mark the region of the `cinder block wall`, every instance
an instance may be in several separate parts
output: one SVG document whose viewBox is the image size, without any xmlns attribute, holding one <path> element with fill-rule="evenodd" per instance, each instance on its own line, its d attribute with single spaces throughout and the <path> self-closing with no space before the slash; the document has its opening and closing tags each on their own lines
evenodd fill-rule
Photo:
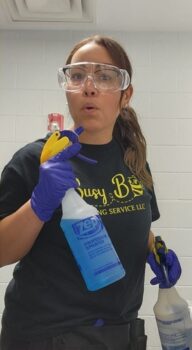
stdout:
<svg viewBox="0 0 192 350">
<path fill-rule="evenodd" d="M 176 251 L 179 256 L 183 269 L 183 273 L 177 287 L 181 295 L 188 300 L 192 300 L 192 221 L 191 217 L 192 207 L 192 102 L 192 33 L 143 33 L 105 32 L 121 42 L 129 54 L 134 70 L 134 95 L 131 103 L 136 110 L 148 144 L 148 156 L 155 183 L 155 187 L 161 214 L 160 220 L 153 224 L 153 229 L 156 234 L 161 234 L 169 246 Z M 70 121 L 64 94 L 58 87 L 56 72 L 58 67 L 62 66 L 69 50 L 76 41 L 91 34 L 87 32 L 7 31 L 0 31 L 0 168 L 0 172 L 14 152 L 25 144 L 47 133 L 47 115 L 51 112 L 59 112 L 65 115 L 65 127 L 70 126 Z M 161 349 L 152 307 L 156 302 L 158 291 L 158 287 L 152 287 L 149 282 L 152 277 L 151 270 L 147 266 L 144 300 L 139 314 L 146 319 L 146 331 L 148 335 L 148 349 Z M 13 266 L 9 266 L 0 269 L 0 315 L 4 306 L 4 294 L 6 286 L 11 277 Z"/>
</svg>

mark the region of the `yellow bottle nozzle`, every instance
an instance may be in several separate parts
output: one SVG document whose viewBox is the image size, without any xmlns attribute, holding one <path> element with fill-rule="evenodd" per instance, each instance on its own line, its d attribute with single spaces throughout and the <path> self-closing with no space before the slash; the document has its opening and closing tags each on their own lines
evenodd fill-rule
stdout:
<svg viewBox="0 0 192 350">
<path fill-rule="evenodd" d="M 63 150 L 71 144 L 71 142 L 68 137 L 65 136 L 59 139 L 60 135 L 60 131 L 56 131 L 49 137 L 44 146 L 40 157 L 40 162 L 41 164 L 45 162 L 49 159 L 57 154 Z"/>
<path fill-rule="evenodd" d="M 60 131 L 55 131 L 48 139 L 43 148 L 40 158 L 40 163 L 46 162 L 47 160 L 56 155 L 63 150 L 68 147 L 72 144 L 78 142 L 79 135 L 80 135 L 84 128 L 80 127 L 73 131 L 69 130 L 58 132 Z M 87 157 L 79 153 L 76 156 L 76 157 L 91 164 L 95 164 L 98 162 L 95 160 Z"/>
<path fill-rule="evenodd" d="M 165 243 L 162 239 L 161 236 L 156 236 L 155 239 L 155 243 L 154 247 L 153 252 L 155 256 L 156 261 L 160 264 L 161 264 L 161 257 L 159 253 L 159 249 L 162 249 L 165 255 L 166 253 L 167 255 L 168 250 Z"/>
</svg>

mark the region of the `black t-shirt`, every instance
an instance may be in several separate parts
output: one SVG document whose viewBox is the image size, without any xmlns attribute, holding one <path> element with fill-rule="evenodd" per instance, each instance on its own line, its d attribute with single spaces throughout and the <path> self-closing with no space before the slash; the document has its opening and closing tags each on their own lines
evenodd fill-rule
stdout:
<svg viewBox="0 0 192 350">
<path fill-rule="evenodd" d="M 61 206 L 55 211 L 51 220 L 45 224 L 29 253 L 17 264 L 14 270 L 13 277 L 7 288 L 5 298 L 5 308 L 3 316 L 3 326 L 10 337 L 26 339 L 32 339 L 50 336 L 64 331 L 66 327 L 94 324 L 96 319 L 101 318 L 110 324 L 123 323 L 136 317 L 142 302 L 143 295 L 145 264 L 147 252 L 148 235 L 152 221 L 159 218 L 159 213 L 154 192 L 146 189 L 129 170 L 124 164 L 122 151 L 117 142 L 113 140 L 109 144 L 96 146 L 83 144 L 81 153 L 98 161 L 96 165 L 86 163 L 76 157 L 70 160 L 79 184 L 77 191 L 85 201 L 97 207 L 126 272 L 125 277 L 109 286 L 94 292 L 88 291 L 82 278 L 60 226 L 60 221 L 62 213 Z M 39 158 L 45 139 L 42 139 L 28 145 L 18 151 L 4 169 L 0 186 L 0 218 L 4 218 L 15 211 L 30 198 L 34 187 L 38 181 L 39 171 Z"/>
</svg>

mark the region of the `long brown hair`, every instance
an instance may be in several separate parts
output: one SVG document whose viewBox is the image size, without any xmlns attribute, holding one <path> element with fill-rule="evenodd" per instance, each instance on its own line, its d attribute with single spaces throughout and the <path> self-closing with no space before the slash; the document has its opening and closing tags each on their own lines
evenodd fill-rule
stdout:
<svg viewBox="0 0 192 350">
<path fill-rule="evenodd" d="M 125 163 L 136 177 L 141 180 L 144 185 L 150 189 L 152 188 L 152 178 L 146 166 L 146 142 L 143 134 L 139 125 L 137 116 L 133 108 L 129 107 L 121 109 L 120 113 L 116 121 L 113 132 L 113 135 L 117 140 L 121 146 L 124 152 L 124 159 Z M 126 69 L 129 74 L 131 82 L 132 76 L 132 67 L 129 59 L 125 51 L 120 44 L 110 37 L 95 35 L 84 39 L 76 44 L 69 55 L 67 59 L 66 64 L 71 63 L 72 58 L 76 51 L 80 48 L 88 43 L 93 42 L 105 48 L 117 67 L 122 69 Z M 122 95 L 123 97 L 123 90 Z"/>
</svg>

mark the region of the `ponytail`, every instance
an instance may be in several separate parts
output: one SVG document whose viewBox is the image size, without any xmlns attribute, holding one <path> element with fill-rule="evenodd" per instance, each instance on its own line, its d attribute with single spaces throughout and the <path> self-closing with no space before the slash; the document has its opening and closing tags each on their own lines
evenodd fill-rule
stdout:
<svg viewBox="0 0 192 350">
<path fill-rule="evenodd" d="M 137 116 L 133 108 L 129 107 L 122 109 L 121 113 L 117 119 L 116 123 L 114 128 L 113 135 L 117 140 L 121 146 L 124 152 L 124 159 L 125 163 L 131 171 L 147 188 L 152 189 L 153 184 L 151 175 L 147 169 L 146 154 L 146 141 L 139 125 Z"/>
</svg>

